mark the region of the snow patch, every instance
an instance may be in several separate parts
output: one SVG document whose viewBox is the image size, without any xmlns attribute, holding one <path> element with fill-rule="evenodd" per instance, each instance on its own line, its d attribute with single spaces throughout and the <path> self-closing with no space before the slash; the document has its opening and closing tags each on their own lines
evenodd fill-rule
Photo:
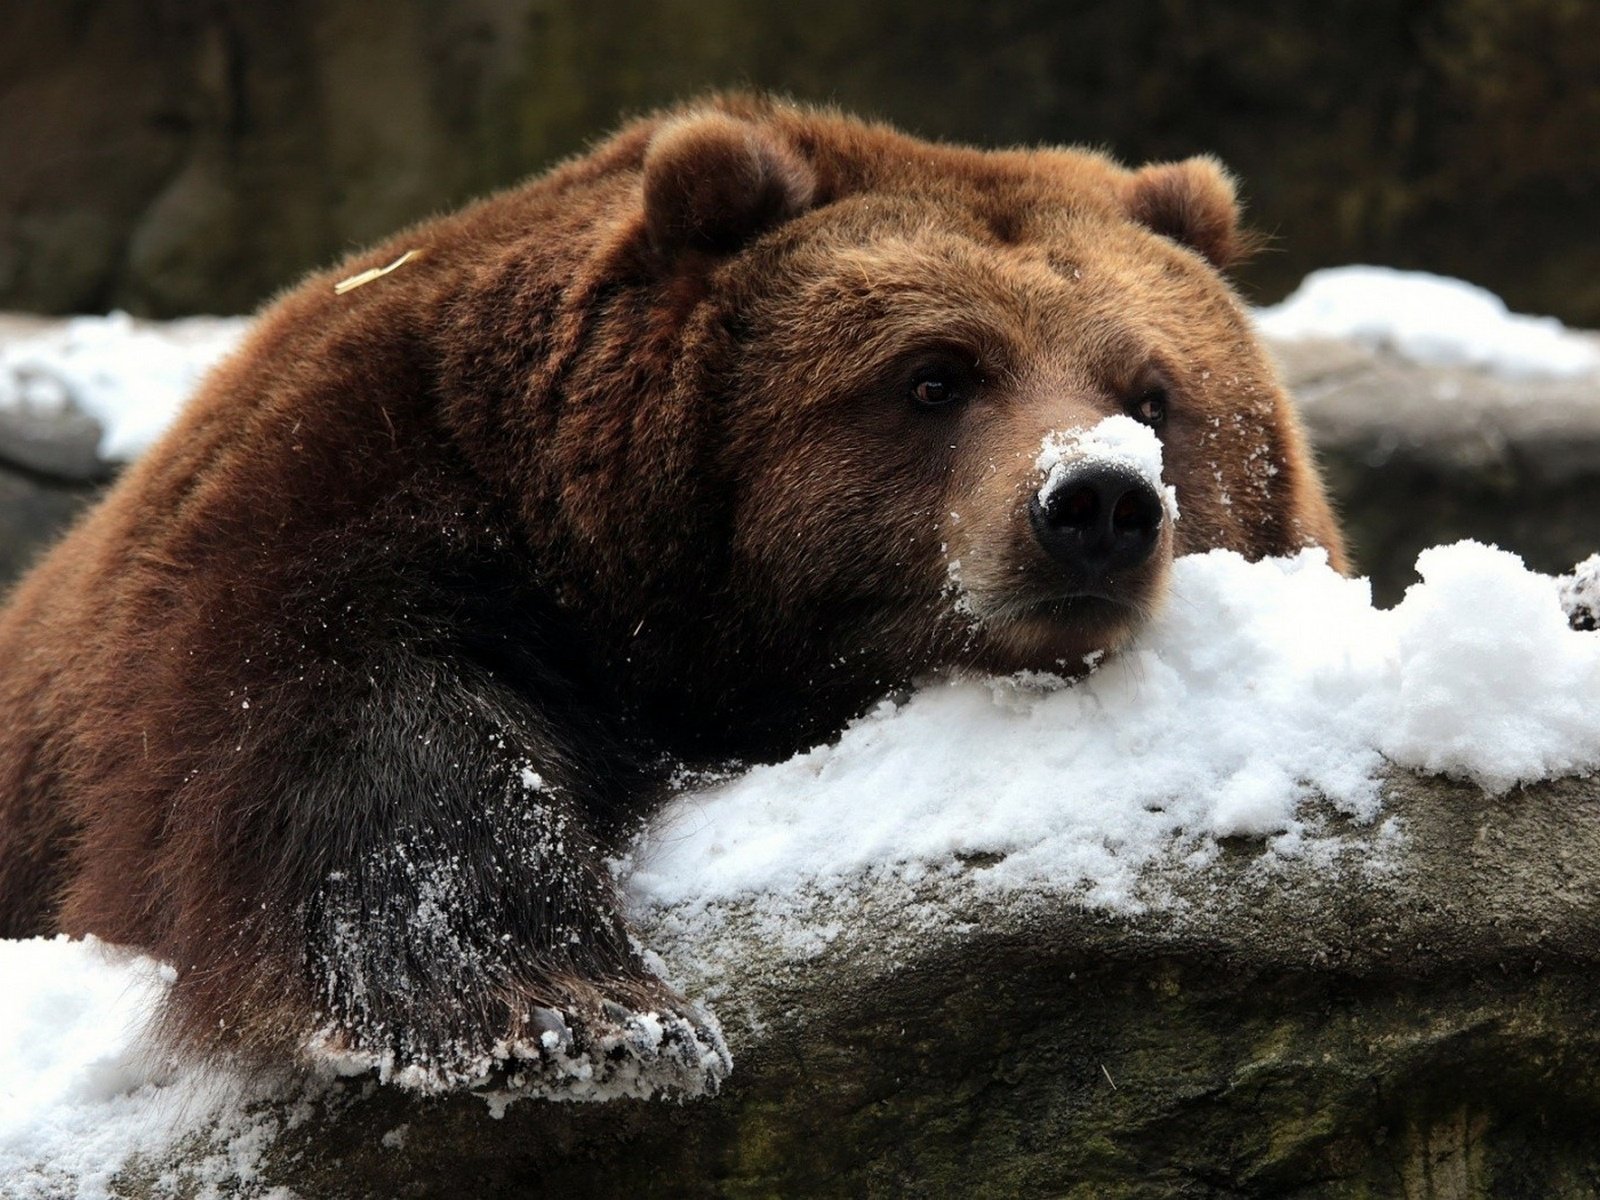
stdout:
<svg viewBox="0 0 1600 1200">
<path fill-rule="evenodd" d="M 199 318 L 163 323 L 140 322 L 122 312 L 73 318 L 35 335 L 0 345 L 0 406 L 49 414 L 73 408 L 94 417 L 103 428 L 98 455 L 107 462 L 133 460 L 165 431 L 206 373 L 236 348 L 251 324 L 250 318 Z"/>
<path fill-rule="evenodd" d="M 1555 318 L 1512 314 L 1500 298 L 1480 287 L 1448 277 L 1369 266 L 1348 266 L 1312 272 L 1283 303 L 1256 312 L 1257 327 L 1268 336 L 1289 340 L 1313 337 L 1347 338 L 1427 365 L 1476 368 L 1512 378 L 1572 378 L 1600 372 L 1600 342 L 1568 330 Z"/>
<path fill-rule="evenodd" d="M 175 975 L 171 968 L 146 957 L 115 953 L 92 937 L 79 941 L 59 937 L 0 941 L 0 1120 L 0 1194 L 11 1200 L 51 1200 L 68 1194 L 82 1200 L 102 1200 L 118 1194 L 114 1177 L 135 1155 L 156 1158 L 196 1130 L 218 1128 L 217 1153 L 189 1165 L 184 1177 L 201 1185 L 199 1195 L 219 1195 L 217 1188 L 253 1177 L 255 1155 L 277 1126 L 274 1117 L 253 1118 L 245 1113 L 243 1086 L 220 1073 L 196 1068 L 176 1069 L 156 1059 L 143 1042 L 145 1029 Z"/>
<path fill-rule="evenodd" d="M 1471 778 L 1493 793 L 1536 779 L 1587 773 L 1600 769 L 1600 636 L 1571 629 L 1554 580 L 1522 569 L 1515 555 L 1470 541 L 1423 551 L 1416 565 L 1426 584 L 1412 587 L 1386 623 L 1395 648 L 1398 675 L 1376 743 L 1395 762 L 1422 770 Z"/>
</svg>

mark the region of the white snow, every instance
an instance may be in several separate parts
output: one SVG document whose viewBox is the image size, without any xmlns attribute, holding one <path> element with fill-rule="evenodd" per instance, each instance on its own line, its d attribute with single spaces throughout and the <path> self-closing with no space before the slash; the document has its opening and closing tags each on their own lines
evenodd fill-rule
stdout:
<svg viewBox="0 0 1600 1200">
<path fill-rule="evenodd" d="M 22 408 L 49 413 L 73 407 L 95 418 L 103 427 L 99 451 L 102 460 L 117 462 L 135 458 L 171 424 L 182 405 L 207 371 L 235 348 L 250 325 L 249 318 L 201 318 L 165 323 L 140 322 L 120 312 L 104 316 L 76 317 L 38 333 L 13 341 L 0 341 L 0 407 Z"/>
<path fill-rule="evenodd" d="M 251 1174 L 252 1147 L 265 1132 L 238 1114 L 239 1085 L 218 1075 L 197 1069 L 174 1070 L 147 1054 L 140 1036 L 174 975 L 170 968 L 147 958 L 114 953 L 94 939 L 0 940 L 0 1123 L 0 1195 L 9 1200 L 53 1200 L 68 1195 L 87 1200 L 115 1196 L 114 1175 L 134 1155 L 158 1155 L 188 1133 L 231 1113 L 228 1144 L 218 1160 L 196 1164 L 189 1174 L 204 1195 L 217 1195 L 216 1187 Z"/>
<path fill-rule="evenodd" d="M 702 909 L 756 898 L 768 911 L 801 910 L 814 893 L 854 888 L 888 874 L 911 879 L 974 857 L 999 859 L 975 873 L 986 888 L 1077 891 L 1091 905 L 1134 911 L 1141 869 L 1178 847 L 1208 862 L 1218 837 L 1264 837 L 1273 853 L 1293 856 L 1318 832 L 1303 802 L 1317 793 L 1360 822 L 1381 814 L 1380 777 L 1388 763 L 1472 779 L 1491 793 L 1537 778 L 1600 771 L 1600 635 L 1571 631 L 1553 579 L 1529 572 L 1515 556 L 1474 542 L 1425 551 L 1418 563 L 1423 578 L 1392 611 L 1372 608 L 1368 583 L 1336 575 L 1320 550 L 1254 564 L 1223 550 L 1176 561 L 1171 599 L 1134 645 L 1075 683 L 1046 677 L 932 682 L 900 703 L 886 701 L 830 744 L 678 800 L 660 814 L 632 857 L 629 889 L 639 909 Z"/>
<path fill-rule="evenodd" d="M 1091 428 L 1051 432 L 1044 437 L 1034 467 L 1044 477 L 1036 495 L 1041 506 L 1064 484 L 1074 468 L 1087 462 L 1097 462 L 1124 468 L 1145 480 L 1160 494 L 1169 520 L 1176 521 L 1179 516 L 1175 489 L 1162 480 L 1162 444 L 1151 428 L 1125 415 L 1116 415 L 1104 419 Z"/>
<path fill-rule="evenodd" d="M 1463 281 L 1426 273 L 1371 266 L 1348 266 L 1312 272 L 1282 304 L 1256 311 L 1257 326 L 1269 337 L 1291 340 L 1311 337 L 1346 338 L 1392 351 L 1421 364 L 1475 368 L 1513 378 L 1571 378 L 1600 372 L 1600 341 L 1565 328 L 1556 318 L 1513 314 L 1495 294 Z"/>
</svg>

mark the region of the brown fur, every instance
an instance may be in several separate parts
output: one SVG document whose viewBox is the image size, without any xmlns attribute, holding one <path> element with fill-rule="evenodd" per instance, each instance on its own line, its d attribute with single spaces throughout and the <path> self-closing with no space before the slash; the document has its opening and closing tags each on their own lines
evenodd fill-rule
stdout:
<svg viewBox="0 0 1600 1200">
<path fill-rule="evenodd" d="M 431 1070 L 473 1057 L 546 1004 L 592 1024 L 607 997 L 630 1006 L 679 1006 L 631 950 L 602 862 L 652 795 L 661 761 L 776 756 L 837 728 L 876 696 L 932 668 L 1048 668 L 1121 640 L 1157 602 L 1171 555 L 1223 545 L 1256 557 L 1321 543 L 1340 561 L 1339 536 L 1296 422 L 1238 300 L 1215 270 L 1241 248 L 1231 183 L 1209 159 L 1129 173 L 1099 154 L 1061 150 L 988 152 L 926 143 L 832 113 L 734 97 L 643 120 L 556 172 L 424 225 L 314 277 L 267 310 L 245 347 L 212 377 L 176 427 L 18 589 L 0 619 L 0 933 L 87 932 L 148 949 L 177 966 L 171 1029 L 187 1045 L 281 1060 L 313 1033 Z M 1067 600 L 1024 515 L 1041 437 L 1116 413 L 1154 386 L 1171 396 L 1165 458 L 1183 516 L 1116 604 Z M 958 411 L 921 411 L 907 399 L 907 370 L 932 354 L 973 373 L 978 393 Z M 333 282 L 409 251 L 413 261 L 342 296 Z M 954 612 L 948 574 L 955 558 L 975 617 Z M 521 768 L 538 770 L 546 790 L 521 789 Z"/>
</svg>

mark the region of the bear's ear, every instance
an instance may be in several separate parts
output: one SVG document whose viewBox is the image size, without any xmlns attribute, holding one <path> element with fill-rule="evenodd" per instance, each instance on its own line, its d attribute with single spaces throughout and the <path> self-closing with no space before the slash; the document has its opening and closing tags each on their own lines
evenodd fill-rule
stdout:
<svg viewBox="0 0 1600 1200">
<path fill-rule="evenodd" d="M 729 254 L 754 237 L 804 211 L 811 204 L 817 181 L 810 167 L 791 150 L 758 126 L 723 113 L 709 112 L 672 121 L 654 134 L 643 160 L 643 190 L 646 225 L 652 245 L 666 255 L 685 249 Z"/>
<path fill-rule="evenodd" d="M 1225 269 L 1245 258 L 1253 247 L 1251 238 L 1239 229 L 1239 207 L 1233 178 L 1217 159 L 1199 155 L 1179 162 L 1149 165 L 1132 174 L 1127 187 L 1127 205 L 1132 218 L 1155 232 L 1197 250 L 1219 269 Z"/>
</svg>

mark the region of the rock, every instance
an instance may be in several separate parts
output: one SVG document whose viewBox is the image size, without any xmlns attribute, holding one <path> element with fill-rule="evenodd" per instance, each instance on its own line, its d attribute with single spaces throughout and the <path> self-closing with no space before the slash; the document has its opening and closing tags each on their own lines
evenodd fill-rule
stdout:
<svg viewBox="0 0 1600 1200">
<path fill-rule="evenodd" d="M 83 507 L 99 494 L 123 464 L 120 460 L 138 452 L 146 438 L 154 436 L 210 366 L 230 349 L 243 332 L 245 321 L 203 317 L 156 324 L 134 320 L 123 314 L 69 321 L 0 312 L 0 589 L 14 579 Z M 108 413 L 117 414 L 108 432 L 100 422 Z"/>
<path fill-rule="evenodd" d="M 796 1195 L 1589 1197 L 1600 1183 L 1593 1133 L 1600 1111 L 1600 785 L 1593 779 L 1550 782 L 1491 800 L 1470 785 L 1400 774 L 1387 783 L 1386 824 L 1359 828 L 1329 816 L 1327 851 L 1291 861 L 1264 857 L 1258 843 L 1238 843 L 1202 870 L 1172 861 L 1143 880 L 1143 912 L 1089 910 L 1063 894 L 985 896 L 973 883 L 982 864 L 915 888 L 887 886 L 817 905 L 802 922 L 777 929 L 741 911 L 710 932 L 669 913 L 653 916 L 644 930 L 692 993 L 711 997 L 735 1053 L 735 1073 L 720 1097 L 693 1102 L 512 1103 L 498 1119 L 477 1095 L 424 1101 L 372 1085 L 340 1084 L 306 1107 L 279 1110 L 285 1126 L 250 1187 L 286 1186 L 307 1200 L 383 1196 L 723 1196 Z M 164 1162 L 125 1171 L 127 1194 L 147 1195 Z M 191 1167 L 215 1148 L 189 1146 Z"/>
<path fill-rule="evenodd" d="M 1416 365 L 1389 352 L 1340 340 L 1269 341 L 1286 382 L 1297 399 L 1351 541 L 1358 569 L 1372 577 L 1378 602 L 1395 602 L 1414 578 L 1416 553 L 1428 546 L 1470 537 L 1516 551 L 1536 570 L 1559 575 L 1600 547 L 1600 377 L 1512 380 L 1472 369 Z"/>
<path fill-rule="evenodd" d="M 98 458 L 100 427 L 90 416 L 68 409 L 38 411 L 0 406 L 0 590 L 21 574 L 76 514 L 97 495 L 113 469 Z M 0 345 L 46 331 L 59 322 L 14 314 L 0 314 Z"/>
<path fill-rule="evenodd" d="M 1490 799 L 1469 785 L 1399 774 L 1388 783 L 1384 827 L 1349 826 L 1328 815 L 1332 841 L 1316 856 L 1278 862 L 1243 840 L 1200 871 L 1169 862 L 1145 877 L 1141 913 L 1088 908 L 1072 895 L 987 896 L 976 887 L 981 861 L 954 877 L 833 900 L 782 926 L 740 910 L 710 928 L 678 911 L 649 915 L 642 931 L 690 994 L 710 1000 L 735 1054 L 734 1076 L 714 1100 L 572 1104 L 464 1095 L 428 1100 L 353 1080 L 262 1110 L 277 1139 L 234 1183 L 245 1194 L 284 1185 L 308 1200 L 367 1196 L 896 1195 L 1582 1197 L 1600 1193 L 1593 1132 L 1600 1110 L 1600 780 L 1565 780 Z M 1594 382 L 1509 382 L 1479 373 L 1418 367 L 1385 353 L 1339 343 L 1289 342 L 1274 347 L 1328 464 L 1363 562 L 1391 599 L 1409 576 L 1415 549 L 1459 534 L 1500 541 L 1556 572 L 1600 546 L 1600 414 Z M 65 409 L 54 417 L 0 412 L 0 575 L 13 571 L 94 493 L 86 418 Z M 154 1181 L 171 1168 L 189 1196 L 257 1159 L 222 1133 L 189 1143 L 181 1160 L 137 1163 L 123 1173 L 126 1195 L 167 1195 Z M 40 321 L 0 318 L 0 338 L 40 331 Z M 1592 595 L 1590 574 L 1572 576 L 1573 605 Z"/>
<path fill-rule="evenodd" d="M 49 546 L 63 529 L 99 495 L 99 488 L 65 484 L 32 473 L 13 471 L 0 462 L 0 599 L 9 584 L 20 576 Z"/>
<path fill-rule="evenodd" d="M 99 457 L 101 426 L 94 418 L 75 410 L 44 412 L 0 407 L 0 471 L 11 470 L 46 477 L 66 485 L 103 482 L 115 469 Z"/>
<path fill-rule="evenodd" d="M 1592 631 L 1600 628 L 1600 552 L 1575 565 L 1573 572 L 1558 579 L 1559 593 L 1563 608 L 1573 629 L 1581 631 Z"/>
</svg>

